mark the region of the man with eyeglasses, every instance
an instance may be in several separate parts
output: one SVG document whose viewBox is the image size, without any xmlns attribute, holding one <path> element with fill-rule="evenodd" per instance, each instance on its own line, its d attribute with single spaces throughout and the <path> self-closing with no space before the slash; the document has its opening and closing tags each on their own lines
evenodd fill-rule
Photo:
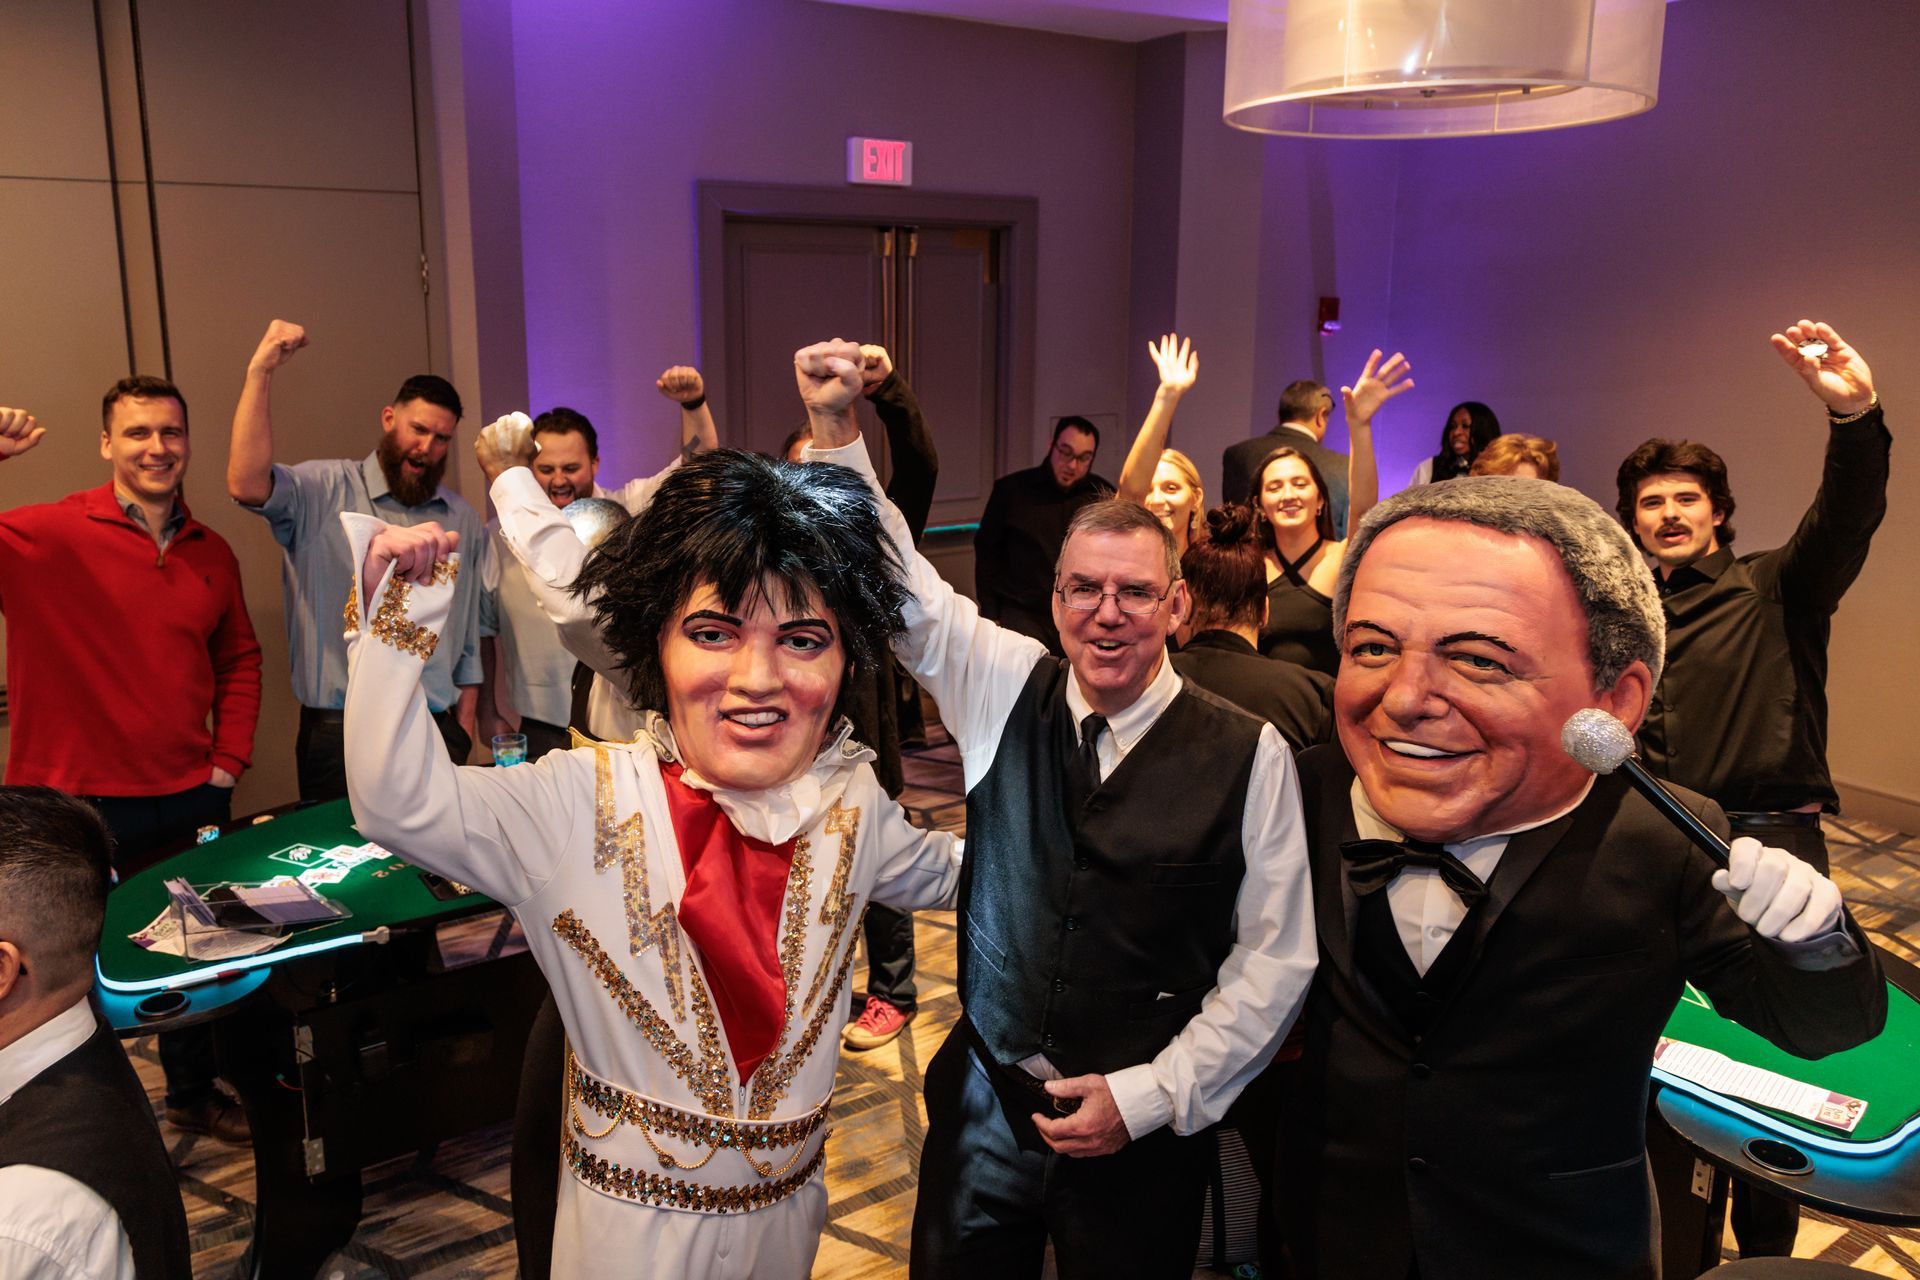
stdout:
<svg viewBox="0 0 1920 1280">
<path fill-rule="evenodd" d="M 967 856 L 961 875 L 958 950 L 963 1017 L 926 1071 L 927 1118 L 910 1261 L 915 1280 L 979 1276 L 1038 1277 L 1050 1238 L 1060 1274 L 1187 1278 L 1192 1272 L 1211 1146 L 1199 1137 L 1271 1058 L 1301 1007 L 1316 961 L 1297 782 L 1287 747 L 1274 727 L 1181 680 L 1166 657 L 1166 641 L 1191 609 L 1170 534 L 1144 507 L 1112 500 L 1089 503 L 1068 524 L 1048 588 L 1065 662 L 1036 642 L 984 617 L 914 550 L 903 519 L 883 500 L 882 517 L 905 562 L 912 595 L 897 656 L 936 699 L 961 753 L 967 788 Z M 825 342 L 796 353 L 797 377 L 815 434 L 808 458 L 852 466 L 881 494 L 850 408 L 860 389 L 857 346 Z"/>
<path fill-rule="evenodd" d="M 1099 429 L 1084 417 L 1068 416 L 1057 421 L 1047 459 L 1038 466 L 1006 475 L 995 483 L 974 539 L 976 595 L 982 617 L 1041 641 L 1056 656 L 1062 652 L 1060 634 L 1051 614 L 1051 566 L 1059 553 L 1070 521 L 1087 505 L 1113 496 L 1113 485 L 1091 471 L 1099 446 Z"/>
</svg>

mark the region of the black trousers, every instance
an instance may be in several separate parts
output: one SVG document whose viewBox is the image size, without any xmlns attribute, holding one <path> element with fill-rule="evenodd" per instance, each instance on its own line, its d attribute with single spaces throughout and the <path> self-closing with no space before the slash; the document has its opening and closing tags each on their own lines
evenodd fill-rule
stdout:
<svg viewBox="0 0 1920 1280">
<path fill-rule="evenodd" d="M 114 869 L 122 880 L 192 843 L 198 827 L 225 823 L 230 819 L 232 790 L 208 784 L 167 795 L 147 797 L 85 797 L 100 813 L 115 838 Z M 166 1083 L 166 1106 L 177 1108 L 196 1107 L 212 1095 L 217 1069 L 211 1025 L 204 1025 L 184 1030 L 164 1032 L 157 1037 L 157 1047 Z"/>
<path fill-rule="evenodd" d="M 1801 1214 L 1797 1203 L 1736 1175 L 1731 1181 L 1730 1220 L 1741 1258 L 1791 1255 Z M 1816 823 L 1808 825 L 1798 819 L 1816 815 L 1728 814 L 1734 836 L 1752 836 L 1764 845 L 1780 848 L 1811 864 L 1821 875 L 1829 874 L 1829 856 L 1822 828 Z"/>
<path fill-rule="evenodd" d="M 296 744 L 296 768 L 300 801 L 308 804 L 343 798 L 347 793 L 344 753 L 344 728 L 342 712 L 301 706 Z M 432 713 L 454 763 L 465 764 L 472 747 L 472 739 L 450 710 Z"/>
<path fill-rule="evenodd" d="M 915 1280 L 1023 1280 L 1041 1275 L 1046 1243 L 1051 1238 L 1060 1280 L 1158 1280 L 1188 1280 L 1196 1259 L 1210 1143 L 1162 1128 L 1105 1157 L 1077 1158 L 1056 1154 L 1043 1143 L 1031 1122 L 1032 1104 L 982 1059 L 964 1022 L 948 1038 L 926 1071 L 925 1090 L 928 1118 L 912 1232 L 910 1275 Z"/>
<path fill-rule="evenodd" d="M 917 989 L 914 978 L 915 962 L 913 914 L 880 904 L 870 902 L 865 911 L 863 929 L 868 955 L 867 995 L 879 997 L 905 1012 L 911 1013 L 917 1010 Z"/>
</svg>

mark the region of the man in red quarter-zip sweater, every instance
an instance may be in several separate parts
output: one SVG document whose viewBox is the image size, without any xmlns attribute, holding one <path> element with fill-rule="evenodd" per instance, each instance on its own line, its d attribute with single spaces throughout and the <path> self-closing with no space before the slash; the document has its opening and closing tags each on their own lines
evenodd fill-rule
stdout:
<svg viewBox="0 0 1920 1280">
<path fill-rule="evenodd" d="M 8 785 L 48 785 L 90 800 L 114 832 L 116 868 L 123 877 L 190 837 L 195 828 L 229 818 L 231 790 L 250 762 L 261 689 L 261 653 L 246 610 L 236 559 L 224 539 L 192 518 L 179 492 L 190 454 L 186 405 L 177 388 L 159 378 L 135 377 L 118 382 L 104 397 L 101 456 L 111 464 L 111 481 L 53 502 L 0 512 L 0 608 L 7 620 L 7 685 L 11 733 L 5 777 Z M 210 1037 L 190 1032 L 162 1035 L 160 1049 L 168 1080 L 167 1117 L 178 1126 L 232 1141 L 245 1136 L 244 1117 L 214 1090 Z M 46 433 L 22 410 L 0 409 L 0 464 L 15 465 Z"/>
</svg>

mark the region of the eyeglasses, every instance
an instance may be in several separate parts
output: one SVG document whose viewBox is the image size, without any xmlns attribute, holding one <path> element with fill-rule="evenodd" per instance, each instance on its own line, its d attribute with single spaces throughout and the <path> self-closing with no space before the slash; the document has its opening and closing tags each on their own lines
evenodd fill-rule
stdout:
<svg viewBox="0 0 1920 1280">
<path fill-rule="evenodd" d="M 1147 587 L 1129 586 L 1110 592 L 1093 583 L 1076 583 L 1063 587 L 1057 587 L 1055 592 L 1066 607 L 1079 611 L 1097 611 L 1108 596 L 1113 597 L 1122 612 L 1131 615 L 1146 615 L 1155 613 L 1172 589 L 1172 585 L 1157 594 Z"/>
<path fill-rule="evenodd" d="M 1052 452 L 1054 457 L 1064 464 L 1081 464 L 1090 465 L 1096 455 L 1096 451 L 1091 451 L 1075 453 L 1063 440 L 1053 448 Z"/>
</svg>

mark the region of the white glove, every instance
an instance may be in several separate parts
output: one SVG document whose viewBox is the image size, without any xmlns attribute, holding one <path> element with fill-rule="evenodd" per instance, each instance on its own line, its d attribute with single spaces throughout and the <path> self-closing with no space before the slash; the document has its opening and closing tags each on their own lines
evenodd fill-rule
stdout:
<svg viewBox="0 0 1920 1280">
<path fill-rule="evenodd" d="M 1832 932 L 1839 923 L 1843 902 L 1837 886 L 1807 863 L 1778 848 L 1764 847 L 1753 837 L 1739 837 L 1732 842 L 1728 867 L 1713 873 L 1711 885 L 1726 896 L 1741 919 L 1762 937 L 1797 944 Z"/>
</svg>

